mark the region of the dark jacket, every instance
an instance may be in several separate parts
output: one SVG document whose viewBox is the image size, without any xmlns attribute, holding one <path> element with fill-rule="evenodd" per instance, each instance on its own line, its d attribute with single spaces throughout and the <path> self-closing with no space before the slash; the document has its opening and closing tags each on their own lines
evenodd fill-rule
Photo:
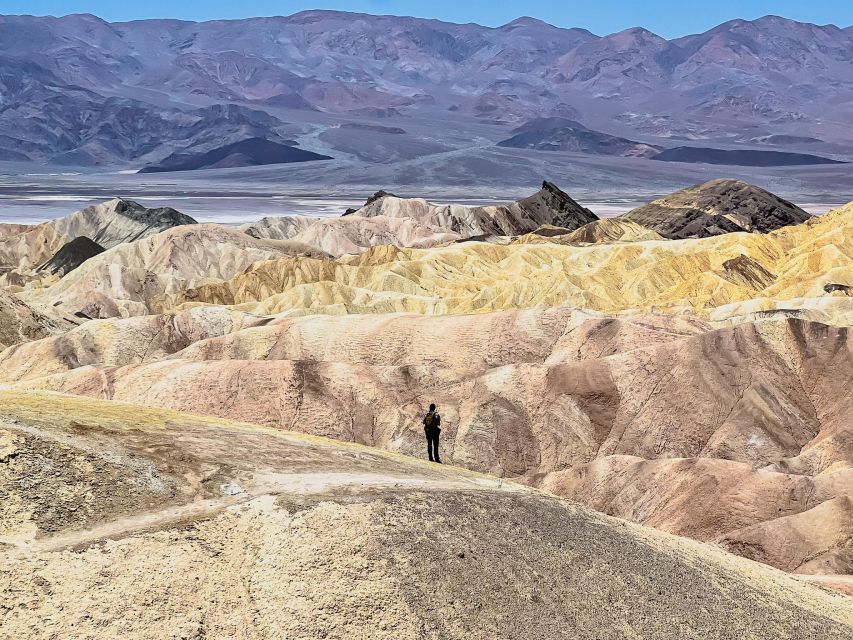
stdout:
<svg viewBox="0 0 853 640">
<path fill-rule="evenodd" d="M 427 435 L 434 435 L 440 433 L 441 418 L 439 413 L 437 411 L 433 412 L 427 412 L 423 420 L 424 425 L 424 429 Z M 432 415 L 432 424 L 428 426 L 428 418 Z"/>
</svg>

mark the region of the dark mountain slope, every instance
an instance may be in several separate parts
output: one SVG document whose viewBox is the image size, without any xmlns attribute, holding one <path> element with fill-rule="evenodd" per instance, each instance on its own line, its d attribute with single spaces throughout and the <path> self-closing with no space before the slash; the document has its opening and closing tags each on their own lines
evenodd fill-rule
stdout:
<svg viewBox="0 0 853 640">
<path fill-rule="evenodd" d="M 90 258 L 101 253 L 106 249 L 86 236 L 79 236 L 62 246 L 58 252 L 48 261 L 38 267 L 38 271 L 54 274 L 65 275 L 78 267 L 84 262 Z"/>
<path fill-rule="evenodd" d="M 250 138 L 202 153 L 176 153 L 166 158 L 160 163 L 143 168 L 139 173 L 147 173 L 250 166 L 314 161 L 331 159 L 331 157 L 260 138 Z"/>
<path fill-rule="evenodd" d="M 703 237 L 741 231 L 765 233 L 781 227 L 803 222 L 811 218 L 810 214 L 793 204 L 761 188 L 741 181 L 718 179 L 681 190 L 626 213 L 623 218 L 652 230 L 667 238 Z"/>
<path fill-rule="evenodd" d="M 651 160 L 678 162 L 765 167 L 782 166 L 815 165 L 844 164 L 844 162 L 810 154 L 746 149 L 740 150 L 727 150 L 708 148 L 682 146 L 663 151 L 651 156 Z"/>
<path fill-rule="evenodd" d="M 577 121 L 558 117 L 534 119 L 515 129 L 511 138 L 497 142 L 498 146 L 516 148 L 522 148 L 549 151 L 567 151 L 599 155 L 636 156 L 651 156 L 660 152 L 660 147 L 649 145 L 589 129 Z"/>
</svg>

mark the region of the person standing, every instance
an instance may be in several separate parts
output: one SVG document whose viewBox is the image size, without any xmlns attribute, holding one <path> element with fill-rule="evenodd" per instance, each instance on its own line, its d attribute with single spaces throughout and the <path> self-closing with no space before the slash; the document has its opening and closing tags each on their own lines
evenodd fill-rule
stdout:
<svg viewBox="0 0 853 640">
<path fill-rule="evenodd" d="M 428 456 L 429 460 L 441 464 L 439 453 L 439 442 L 441 417 L 436 408 L 436 404 L 430 404 L 429 410 L 423 419 L 424 429 L 427 441 Z"/>
</svg>

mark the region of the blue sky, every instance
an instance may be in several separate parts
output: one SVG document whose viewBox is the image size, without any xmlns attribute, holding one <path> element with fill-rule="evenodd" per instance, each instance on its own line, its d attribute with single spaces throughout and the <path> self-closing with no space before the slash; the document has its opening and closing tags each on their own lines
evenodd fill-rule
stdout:
<svg viewBox="0 0 853 640">
<path fill-rule="evenodd" d="M 562 27 L 580 26 L 602 35 L 633 26 L 643 26 L 667 38 L 700 32 L 732 18 L 750 19 L 770 14 L 821 24 L 832 23 L 844 27 L 853 25 L 853 0 L 711 0 L 707 2 L 691 2 L 687 0 L 381 0 L 355 0 L 345 1 L 315 0 L 311 2 L 292 0 L 144 0 L 140 2 L 121 2 L 114 0 L 0 0 L 0 14 L 60 15 L 84 12 L 93 13 L 111 21 L 163 17 L 197 20 L 290 14 L 305 9 L 332 9 L 436 18 L 454 22 L 474 22 L 490 26 L 499 26 L 521 15 L 530 15 Z"/>
</svg>

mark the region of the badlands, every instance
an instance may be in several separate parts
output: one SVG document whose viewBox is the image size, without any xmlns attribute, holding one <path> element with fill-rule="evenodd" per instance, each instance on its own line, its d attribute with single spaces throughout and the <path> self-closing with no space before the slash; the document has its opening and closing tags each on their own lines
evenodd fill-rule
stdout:
<svg viewBox="0 0 853 640">
<path fill-rule="evenodd" d="M 172 209 L 150 209 L 120 198 L 41 225 L 0 225 L 0 589 L 0 625 L 11 637 L 470 638 L 850 638 L 853 630 L 853 536 L 853 203 L 819 217 L 748 183 L 719 179 L 678 192 L 614 219 L 600 219 L 551 182 L 519 202 L 481 207 L 440 204 L 378 192 L 361 208 L 336 218 L 272 217 L 240 227 L 200 224 Z M 420 417 L 430 401 L 440 405 L 443 467 L 426 462 Z"/>
</svg>

